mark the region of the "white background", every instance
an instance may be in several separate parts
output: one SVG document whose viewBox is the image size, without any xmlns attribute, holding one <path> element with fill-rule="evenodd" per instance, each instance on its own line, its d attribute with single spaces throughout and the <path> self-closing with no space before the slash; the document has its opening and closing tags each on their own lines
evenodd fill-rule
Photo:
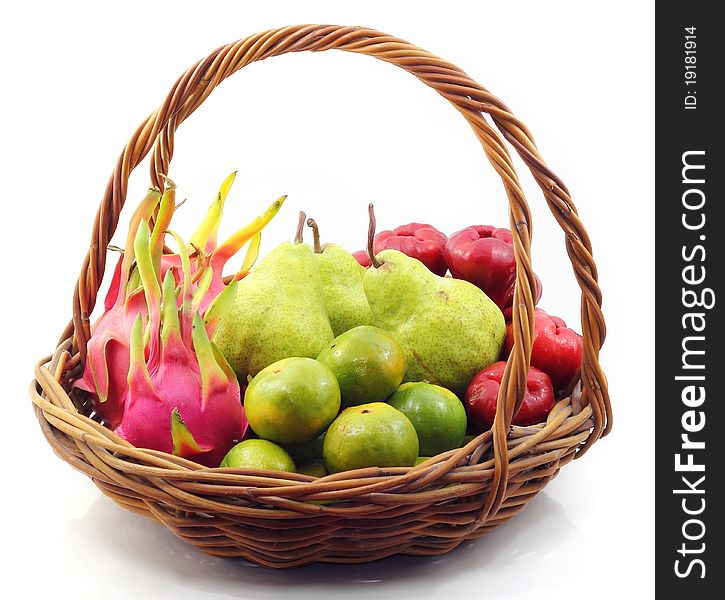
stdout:
<svg viewBox="0 0 725 600">
<path fill-rule="evenodd" d="M 0 87 L 3 383 L 2 572 L 0 593 L 3 597 L 110 598 L 431 598 L 449 595 L 495 598 L 647 598 L 653 596 L 653 288 L 654 2 L 610 1 L 604 9 L 582 2 L 358 2 L 346 7 L 337 2 L 125 2 L 111 4 L 30 2 L 4 8 L 0 25 Z M 600 270 L 609 335 L 602 353 L 615 411 L 615 430 L 582 460 L 569 465 L 521 515 L 483 539 L 434 559 L 398 558 L 364 566 L 324 566 L 274 573 L 239 561 L 215 560 L 180 542 L 157 525 L 114 506 L 86 478 L 55 457 L 39 430 L 27 394 L 34 362 L 51 351 L 70 316 L 72 289 L 88 244 L 95 210 L 120 150 L 139 122 L 161 101 L 180 71 L 219 45 L 271 27 L 307 22 L 367 25 L 405 38 L 459 65 L 506 102 L 531 129 L 547 161 L 566 182 L 590 232 Z M 410 221 L 431 222 L 448 233 L 475 222 L 507 224 L 504 192 L 473 134 L 454 109 L 408 74 L 367 57 L 332 52 L 281 57 L 250 66 L 223 84 L 178 132 L 171 175 L 188 201 L 174 226 L 187 236 L 228 172 L 239 169 L 222 230 L 229 233 L 280 194 L 289 194 L 288 205 L 267 230 L 262 251 L 291 236 L 300 207 L 318 219 L 324 241 L 337 241 L 352 251 L 364 245 L 366 203 L 375 201 L 382 228 Z M 534 214 L 534 265 L 546 288 L 540 305 L 579 328 L 577 290 L 555 222 L 523 165 L 520 171 Z M 145 162 L 132 177 L 129 198 L 135 204 L 149 182 Z"/>
</svg>

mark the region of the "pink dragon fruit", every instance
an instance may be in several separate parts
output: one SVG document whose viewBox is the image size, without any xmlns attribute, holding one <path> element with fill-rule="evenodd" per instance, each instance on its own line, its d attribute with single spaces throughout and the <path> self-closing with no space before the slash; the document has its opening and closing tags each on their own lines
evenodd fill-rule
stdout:
<svg viewBox="0 0 725 600">
<path fill-rule="evenodd" d="M 94 326 L 87 347 L 87 355 L 83 376 L 75 383 L 76 387 L 90 392 L 95 410 L 109 427 L 116 428 L 121 422 L 129 391 L 127 376 L 129 369 L 130 343 L 132 328 L 137 316 L 149 317 L 139 269 L 134 269 L 135 250 L 134 241 L 141 223 L 149 221 L 157 207 L 155 223 L 150 235 L 148 252 L 159 282 L 170 272 L 178 286 L 182 284 L 183 274 L 181 254 L 163 254 L 164 235 L 175 209 L 175 185 L 167 179 L 167 188 L 162 196 L 158 189 L 151 189 L 132 217 L 123 256 L 119 260 L 104 304 L 105 312 Z M 235 176 L 234 172 L 223 183 L 205 218 L 192 237 L 189 246 L 193 259 L 189 266 L 189 289 L 193 294 L 190 308 L 203 316 L 208 336 L 212 335 L 217 323 L 234 299 L 235 288 L 224 284 L 222 272 L 227 261 L 249 241 L 249 246 L 241 269 L 234 275 L 233 280 L 241 279 L 250 269 L 257 257 L 261 231 L 280 209 L 285 199 L 281 197 L 270 205 L 263 215 L 255 219 L 217 248 L 217 235 L 225 200 Z M 178 302 L 180 307 L 183 301 L 180 296 Z"/>
<path fill-rule="evenodd" d="M 132 327 L 136 316 L 146 310 L 146 303 L 142 291 L 138 289 L 129 291 L 129 282 L 134 261 L 134 239 L 140 223 L 150 218 L 161 198 L 159 189 L 151 188 L 131 218 L 125 249 L 117 264 L 104 304 L 105 312 L 94 326 L 92 335 L 87 344 L 87 357 L 82 378 L 75 382 L 75 386 L 93 393 L 94 407 L 101 417 L 112 427 L 117 426 L 121 418 L 127 390 L 127 375 L 129 363 L 129 340 Z M 166 193 L 173 194 L 173 189 Z"/>
<path fill-rule="evenodd" d="M 182 272 L 179 309 L 174 274 L 168 269 L 163 280 L 163 288 L 159 288 L 159 271 L 152 256 L 153 238 L 145 221 L 140 221 L 134 246 L 138 269 L 147 306 L 148 319 L 145 326 L 142 312 L 135 317 L 131 333 L 127 399 L 121 422 L 115 431 L 135 446 L 154 449 L 184 457 L 215 468 L 230 448 L 244 436 L 247 426 L 236 376 L 218 349 L 211 343 L 200 313 L 193 308 L 194 300 L 190 262 L 184 243 L 177 234 L 173 234 L 178 243 Z M 236 280 L 228 288 L 235 292 Z"/>
<path fill-rule="evenodd" d="M 197 257 L 196 266 L 192 264 L 193 278 L 197 289 L 198 307 L 203 314 L 214 300 L 224 289 L 223 269 L 230 258 L 236 254 L 240 248 L 249 243 L 247 251 L 241 267 L 233 276 L 233 280 L 239 280 L 248 274 L 258 256 L 261 239 L 261 231 L 278 212 L 287 196 L 280 197 L 269 206 L 264 213 L 239 230 L 217 247 L 217 239 L 219 226 L 226 197 L 236 176 L 236 171 L 223 182 L 216 199 L 209 208 L 205 218 L 190 239 L 190 247 L 194 249 Z M 178 261 L 178 254 L 173 258 Z"/>
<path fill-rule="evenodd" d="M 195 307 L 204 315 L 216 298 L 225 288 L 223 272 L 226 263 L 243 247 L 249 243 L 241 268 L 230 278 L 238 281 L 249 273 L 258 256 L 261 239 L 261 231 L 277 213 L 287 197 L 282 196 L 269 205 L 265 212 L 236 232 L 223 243 L 217 247 L 218 231 L 226 198 L 236 176 L 235 172 L 228 176 L 222 184 L 215 200 L 210 206 L 204 219 L 189 240 L 189 251 L 193 259 L 191 263 L 192 287 L 195 292 Z M 161 257 L 161 277 L 167 269 L 181 269 L 180 254 L 168 254 Z"/>
</svg>

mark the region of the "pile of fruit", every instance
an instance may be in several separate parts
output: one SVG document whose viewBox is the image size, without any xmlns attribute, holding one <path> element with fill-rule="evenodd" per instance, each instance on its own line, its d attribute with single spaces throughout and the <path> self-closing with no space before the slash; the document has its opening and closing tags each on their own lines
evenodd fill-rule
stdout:
<svg viewBox="0 0 725 600">
<path fill-rule="evenodd" d="M 297 472 L 316 477 L 364 467 L 408 467 L 461 445 L 492 426 L 499 387 L 513 342 L 510 322 L 516 274 L 511 232 L 489 226 L 470 226 L 448 237 L 431 225 L 413 223 L 376 234 L 372 205 L 367 251 L 350 253 L 333 244 L 321 245 L 317 223 L 300 212 L 295 240 L 278 245 L 256 265 L 262 230 L 280 210 L 286 197 L 274 201 L 265 212 L 219 245 L 217 237 L 225 201 L 235 174 L 225 181 L 202 222 L 187 242 L 169 227 L 176 207 L 174 183 L 167 179 L 164 192 L 152 188 L 132 216 L 126 243 L 116 268 L 100 319 L 95 323 L 87 348 L 84 374 L 74 385 L 89 394 L 102 421 L 134 446 L 164 451 L 208 466 Z M 525 396 L 512 424 L 529 425 L 544 422 L 556 399 L 568 393 L 578 378 L 583 339 L 558 318 L 536 308 L 533 346 Z M 248 247 L 239 272 L 223 276 L 224 264 L 244 246 Z M 313 244 L 304 243 L 304 232 L 312 233 Z M 543 288 L 537 277 L 536 301 Z M 165 245 L 173 239 L 176 253 Z"/>
</svg>

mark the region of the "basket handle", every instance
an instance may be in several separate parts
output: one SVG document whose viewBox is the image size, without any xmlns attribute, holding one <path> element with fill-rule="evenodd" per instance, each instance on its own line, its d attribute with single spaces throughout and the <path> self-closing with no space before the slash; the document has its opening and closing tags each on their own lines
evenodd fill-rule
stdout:
<svg viewBox="0 0 725 600">
<path fill-rule="evenodd" d="M 506 145 L 497 132 L 497 128 L 525 162 L 539 185 L 550 209 L 565 234 L 565 244 L 581 293 L 581 317 L 584 348 L 581 371 L 582 381 L 582 403 L 591 405 L 594 419 L 593 431 L 579 451 L 579 456 L 611 429 L 611 411 L 606 382 L 598 357 L 606 332 L 601 306 L 602 299 L 590 241 L 566 187 L 544 162 L 528 130 L 501 101 L 455 66 L 403 40 L 366 28 L 329 25 L 300 25 L 265 31 L 219 48 L 198 62 L 180 76 L 159 108 L 140 125 L 123 150 L 109 181 L 95 220 L 90 248 L 82 267 L 73 297 L 73 320 L 64 335 L 73 334 L 75 347 L 83 362 L 90 331 L 90 317 L 105 270 L 107 245 L 117 226 L 119 214 L 125 202 L 128 180 L 132 171 L 153 147 L 150 169 L 152 182 L 160 188 L 173 154 L 175 132 L 178 126 L 200 106 L 218 84 L 247 64 L 285 53 L 336 49 L 369 55 L 405 69 L 449 101 L 467 120 L 481 143 L 489 161 L 501 178 L 509 201 L 509 219 L 513 236 L 517 273 L 513 310 L 514 345 L 502 381 L 496 420 L 493 426 L 495 470 L 491 490 L 480 517 L 482 521 L 495 513 L 503 500 L 508 478 L 508 457 L 506 439 L 512 418 L 523 400 L 533 337 L 535 280 L 530 257 L 531 214 Z M 488 113 L 495 128 L 484 118 Z"/>
</svg>

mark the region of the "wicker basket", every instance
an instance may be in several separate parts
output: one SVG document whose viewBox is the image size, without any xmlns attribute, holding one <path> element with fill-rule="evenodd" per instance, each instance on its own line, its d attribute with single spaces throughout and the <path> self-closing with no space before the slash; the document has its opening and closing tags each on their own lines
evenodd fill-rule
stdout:
<svg viewBox="0 0 725 600">
<path fill-rule="evenodd" d="M 117 162 L 96 217 L 90 248 L 83 264 L 73 299 L 73 317 L 53 355 L 38 362 L 30 393 L 43 432 L 57 455 L 90 477 L 103 493 L 125 508 L 161 522 L 178 537 L 212 555 L 244 558 L 267 567 L 288 568 L 315 562 L 351 563 L 371 561 L 396 554 L 429 555 L 446 553 L 468 539 L 478 538 L 516 514 L 571 460 L 582 455 L 611 428 L 611 412 L 605 377 L 597 360 L 606 333 L 591 244 L 564 184 L 545 164 L 527 128 L 498 99 L 456 67 L 404 41 L 370 29 L 324 25 L 306 25 L 270 30 L 219 48 L 187 70 L 176 82 L 165 100 L 134 133 Z M 106 247 L 116 228 L 132 170 L 151 152 L 151 181 L 160 187 L 173 153 L 175 129 L 198 108 L 219 83 L 249 63 L 285 53 L 332 49 L 366 54 L 401 67 L 448 99 L 470 124 L 506 190 L 518 273 L 513 314 L 514 346 L 502 381 L 495 426 L 460 449 L 446 452 L 412 468 L 368 468 L 315 479 L 305 475 L 264 471 L 211 469 L 162 452 L 135 448 L 102 425 L 87 399 L 72 390 L 72 383 L 82 372 L 92 313 L 106 265 Z M 530 262 L 530 211 L 502 136 L 519 154 L 538 183 L 550 209 L 565 234 L 565 244 L 581 293 L 581 316 L 584 345 L 580 383 L 552 409 L 545 424 L 527 427 L 509 425 L 521 401 L 532 347 L 534 274 Z"/>
</svg>

